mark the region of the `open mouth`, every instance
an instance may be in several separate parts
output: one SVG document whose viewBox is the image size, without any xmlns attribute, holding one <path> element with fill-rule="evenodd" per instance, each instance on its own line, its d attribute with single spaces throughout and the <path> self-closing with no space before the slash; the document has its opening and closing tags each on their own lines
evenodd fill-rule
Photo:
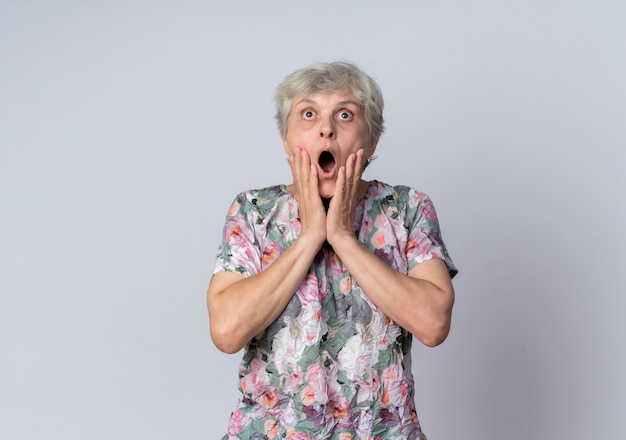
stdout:
<svg viewBox="0 0 626 440">
<path fill-rule="evenodd" d="M 332 153 L 328 152 L 329 151 L 325 151 L 323 152 L 322 152 L 319 158 L 318 163 L 320 167 L 325 173 L 329 173 L 330 172 L 334 169 L 336 162 Z"/>
</svg>

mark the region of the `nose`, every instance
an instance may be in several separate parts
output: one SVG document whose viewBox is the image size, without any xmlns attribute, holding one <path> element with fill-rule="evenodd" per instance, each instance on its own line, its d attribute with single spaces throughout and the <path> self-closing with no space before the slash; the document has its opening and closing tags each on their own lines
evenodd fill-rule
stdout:
<svg viewBox="0 0 626 440">
<path fill-rule="evenodd" d="M 334 128 L 334 125 L 332 117 L 326 117 L 321 120 L 320 125 L 320 138 L 326 138 L 333 139 L 336 135 Z"/>
<path fill-rule="evenodd" d="M 320 137 L 323 138 L 328 137 L 326 138 L 332 139 L 334 136 L 334 132 L 330 130 L 322 130 L 320 133 Z"/>
</svg>

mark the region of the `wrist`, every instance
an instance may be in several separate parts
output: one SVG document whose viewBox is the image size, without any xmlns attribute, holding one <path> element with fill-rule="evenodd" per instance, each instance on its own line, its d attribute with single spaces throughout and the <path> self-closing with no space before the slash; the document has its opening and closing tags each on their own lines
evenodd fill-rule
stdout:
<svg viewBox="0 0 626 440">
<path fill-rule="evenodd" d="M 327 241 L 334 248 L 336 253 L 338 249 L 342 249 L 355 244 L 359 245 L 360 244 L 352 230 L 344 230 L 346 231 L 337 232 L 332 234 L 328 234 Z"/>
<path fill-rule="evenodd" d="M 295 242 L 304 247 L 302 249 L 313 250 L 317 253 L 327 239 L 323 234 L 317 234 L 312 232 L 302 231 Z"/>
</svg>

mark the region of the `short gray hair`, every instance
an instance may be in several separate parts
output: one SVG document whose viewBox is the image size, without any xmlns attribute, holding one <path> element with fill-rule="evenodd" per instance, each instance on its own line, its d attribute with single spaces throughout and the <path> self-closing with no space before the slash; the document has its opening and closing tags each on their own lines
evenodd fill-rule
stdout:
<svg viewBox="0 0 626 440">
<path fill-rule="evenodd" d="M 284 140 L 287 133 L 288 120 L 291 110 L 292 101 L 295 96 L 306 97 L 319 94 L 348 91 L 354 95 L 365 114 L 369 132 L 370 145 L 374 145 L 378 141 L 384 130 L 384 121 L 383 114 L 384 102 L 381 90 L 377 83 L 368 75 L 353 63 L 345 61 L 338 61 L 329 63 L 316 63 L 306 68 L 300 69 L 286 76 L 284 80 L 278 85 L 275 96 L 276 112 L 275 116 L 280 134 Z"/>
</svg>

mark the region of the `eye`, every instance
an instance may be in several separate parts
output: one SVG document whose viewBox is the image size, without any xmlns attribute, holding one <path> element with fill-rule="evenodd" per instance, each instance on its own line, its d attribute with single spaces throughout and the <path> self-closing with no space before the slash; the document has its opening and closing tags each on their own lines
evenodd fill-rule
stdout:
<svg viewBox="0 0 626 440">
<path fill-rule="evenodd" d="M 338 118 L 342 120 L 352 120 L 353 118 L 353 113 L 347 110 L 343 110 L 338 113 Z"/>
<path fill-rule="evenodd" d="M 314 118 L 315 114 L 312 110 L 306 110 L 302 112 L 302 115 L 304 119 L 309 120 Z"/>
</svg>

